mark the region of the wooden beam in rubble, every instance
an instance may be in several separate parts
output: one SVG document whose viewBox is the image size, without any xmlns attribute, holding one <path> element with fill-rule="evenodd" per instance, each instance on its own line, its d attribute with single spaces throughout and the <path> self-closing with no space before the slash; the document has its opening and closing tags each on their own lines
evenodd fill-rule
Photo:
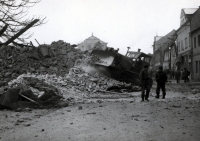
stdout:
<svg viewBox="0 0 200 141">
<path fill-rule="evenodd" d="M 0 31 L 0 38 L 6 30 L 8 26 L 7 23 Z"/>
<path fill-rule="evenodd" d="M 16 34 L 7 41 L 3 44 L 6 45 L 7 45 L 11 43 L 12 42 L 21 35 L 34 25 L 36 23 L 40 20 L 38 19 L 36 19 L 33 21 L 24 28 L 22 29 Z"/>
</svg>

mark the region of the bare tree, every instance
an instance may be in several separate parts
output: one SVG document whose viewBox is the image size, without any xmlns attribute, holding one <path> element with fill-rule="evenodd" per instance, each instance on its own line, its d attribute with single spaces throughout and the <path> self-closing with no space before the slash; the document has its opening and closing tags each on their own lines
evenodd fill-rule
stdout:
<svg viewBox="0 0 200 141">
<path fill-rule="evenodd" d="M 12 38 L 13 36 L 17 34 L 27 26 L 30 25 L 34 27 L 37 26 L 39 26 L 45 23 L 45 21 L 46 17 L 35 17 L 35 16 L 27 18 L 28 10 L 31 7 L 40 2 L 40 0 L 0 0 L 0 37 L 4 40 L 2 41 L 7 41 L 7 40 Z M 30 37 L 34 34 L 29 32 L 25 34 L 24 33 L 20 36 L 15 39 L 12 43 L 17 44 L 21 44 L 26 43 L 26 39 L 30 38 Z M 35 24 L 30 24 L 33 23 Z"/>
</svg>

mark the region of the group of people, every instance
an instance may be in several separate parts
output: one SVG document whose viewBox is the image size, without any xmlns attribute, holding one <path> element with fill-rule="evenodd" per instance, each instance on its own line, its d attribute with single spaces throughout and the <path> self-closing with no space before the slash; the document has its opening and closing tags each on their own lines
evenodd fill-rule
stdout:
<svg viewBox="0 0 200 141">
<path fill-rule="evenodd" d="M 145 65 L 143 69 L 140 72 L 139 79 L 140 77 L 141 85 L 141 91 L 142 89 L 141 96 L 142 100 L 140 101 L 145 101 L 143 100 L 149 101 L 149 96 L 150 90 L 152 86 L 153 82 L 152 75 L 153 77 L 153 72 L 151 68 L 150 70 L 148 65 Z M 162 98 L 165 99 L 166 92 L 165 88 L 165 84 L 167 81 L 167 75 L 163 70 L 162 66 L 159 66 L 157 73 L 156 71 L 155 79 L 157 83 L 156 94 L 156 98 L 159 98 L 160 94 L 160 89 L 162 90 L 162 94 L 163 94 Z M 145 92 L 146 89 L 146 94 Z"/>
<path fill-rule="evenodd" d="M 141 83 L 141 91 L 142 89 L 141 96 L 142 100 L 140 101 L 145 101 L 143 100 L 149 101 L 149 96 L 150 90 L 153 84 L 153 78 L 152 80 L 153 75 L 153 71 L 151 67 L 150 69 L 148 65 L 145 65 L 143 69 L 140 72 L 139 76 Z M 166 94 L 165 85 L 167 81 L 167 73 L 164 71 L 162 66 L 159 66 L 157 72 L 156 70 L 155 79 L 157 83 L 156 92 L 156 97 L 154 98 L 159 98 L 160 96 L 160 90 L 162 90 L 162 99 L 165 99 Z M 181 77 L 181 75 L 184 80 L 185 83 L 189 82 L 189 78 L 190 72 L 185 68 L 184 67 L 184 71 L 180 72 L 181 71 L 176 71 L 175 74 L 175 78 L 177 81 L 178 84 L 179 82 Z M 145 92 L 146 90 L 146 94 Z"/>
<path fill-rule="evenodd" d="M 178 69 L 175 73 L 175 77 L 177 84 L 179 83 L 181 78 L 184 80 L 184 84 L 185 83 L 189 82 L 190 71 L 188 71 L 185 67 L 183 71 L 178 71 Z"/>
</svg>

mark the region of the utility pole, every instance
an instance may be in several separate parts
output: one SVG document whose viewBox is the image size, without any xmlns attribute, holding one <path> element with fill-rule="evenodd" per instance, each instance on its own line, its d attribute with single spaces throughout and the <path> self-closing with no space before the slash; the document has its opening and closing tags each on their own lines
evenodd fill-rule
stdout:
<svg viewBox="0 0 200 141">
<path fill-rule="evenodd" d="M 169 47 L 169 69 L 171 72 L 171 47 Z"/>
</svg>

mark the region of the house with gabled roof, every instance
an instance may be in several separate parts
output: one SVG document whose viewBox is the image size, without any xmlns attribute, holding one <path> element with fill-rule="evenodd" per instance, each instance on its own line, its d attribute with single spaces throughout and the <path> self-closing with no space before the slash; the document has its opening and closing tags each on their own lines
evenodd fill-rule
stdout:
<svg viewBox="0 0 200 141">
<path fill-rule="evenodd" d="M 172 50 L 174 54 L 175 50 L 174 46 L 172 49 L 172 47 L 174 40 L 170 40 L 175 38 L 174 37 L 176 32 L 173 28 L 173 30 L 164 36 L 156 36 L 154 37 L 153 50 L 153 67 L 155 71 L 158 67 L 158 66 L 162 66 L 163 68 L 167 70 L 171 69 L 171 60 L 169 52 Z M 173 58 L 172 60 L 174 60 Z"/>
<path fill-rule="evenodd" d="M 178 54 L 178 58 L 180 58 L 178 62 L 177 63 L 178 70 L 182 70 L 182 69 L 186 68 L 190 71 L 192 71 L 191 68 L 192 68 L 191 55 L 191 47 L 190 34 L 191 28 L 190 30 L 190 25 L 193 14 L 197 11 L 198 8 L 184 8 L 181 10 L 180 19 L 180 26 L 177 30 L 177 36 Z"/>
<path fill-rule="evenodd" d="M 190 21 L 193 15 L 197 10 L 199 8 L 184 8 L 181 10 L 180 21 L 180 26 L 187 22 L 188 21 Z"/>
<path fill-rule="evenodd" d="M 191 53 L 192 59 L 191 57 L 192 67 L 192 79 L 195 81 L 200 81 L 200 6 L 199 8 L 193 15 L 191 21 L 190 28 L 191 44 Z"/>
</svg>

